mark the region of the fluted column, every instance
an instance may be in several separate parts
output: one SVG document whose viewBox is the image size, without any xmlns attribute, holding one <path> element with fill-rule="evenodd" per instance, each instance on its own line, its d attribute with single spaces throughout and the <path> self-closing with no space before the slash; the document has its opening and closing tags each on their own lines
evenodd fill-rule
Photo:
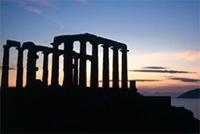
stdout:
<svg viewBox="0 0 200 134">
<path fill-rule="evenodd" d="M 128 83 L 127 78 L 128 80 L 127 75 L 127 54 L 128 50 L 126 48 L 121 50 L 122 54 L 122 88 L 127 88 L 128 86 L 127 85 Z"/>
<path fill-rule="evenodd" d="M 92 53 L 91 68 L 91 79 L 90 80 L 92 89 L 93 88 L 98 88 L 98 44 L 96 42 L 92 42 Z"/>
<path fill-rule="evenodd" d="M 22 88 L 23 86 L 23 49 L 21 48 L 16 48 L 18 49 L 18 53 L 17 68 L 17 76 L 16 85 L 18 88 Z"/>
<path fill-rule="evenodd" d="M 48 57 L 49 53 L 45 51 L 43 51 L 43 73 L 42 80 L 44 85 L 47 86 L 48 86 Z"/>
<path fill-rule="evenodd" d="M 103 49 L 103 88 L 109 88 L 109 46 L 107 45 L 102 45 Z"/>
<path fill-rule="evenodd" d="M 52 63 L 52 73 L 51 78 L 52 76 L 51 81 L 51 85 L 54 86 L 58 86 L 59 84 L 58 80 L 59 82 L 59 57 L 58 48 L 58 44 L 54 43 L 52 43 L 53 47 Z"/>
<path fill-rule="evenodd" d="M 113 74 L 112 72 L 113 78 L 113 88 L 119 88 L 119 70 L 118 55 L 118 49 L 120 48 L 113 46 L 112 50 L 113 48 Z"/>
<path fill-rule="evenodd" d="M 78 86 L 78 57 L 75 57 L 74 60 L 74 71 L 73 78 L 73 82 L 75 86 Z"/>
<path fill-rule="evenodd" d="M 2 71 L 2 77 L 1 84 L 1 88 L 4 89 L 8 88 L 8 84 L 9 70 L 9 47 L 5 45 L 3 46 L 4 52 L 3 58 Z"/>
<path fill-rule="evenodd" d="M 64 42 L 64 77 L 63 86 L 67 88 L 70 88 L 71 87 L 73 82 L 72 79 L 73 72 L 71 71 L 73 71 L 72 68 L 73 68 L 72 63 L 72 56 L 73 44 L 73 40 L 68 39 L 68 40 Z"/>
<path fill-rule="evenodd" d="M 80 70 L 79 73 L 80 71 L 79 83 L 80 87 L 86 87 L 86 41 L 82 40 L 79 42 L 81 43 L 80 48 Z"/>
</svg>

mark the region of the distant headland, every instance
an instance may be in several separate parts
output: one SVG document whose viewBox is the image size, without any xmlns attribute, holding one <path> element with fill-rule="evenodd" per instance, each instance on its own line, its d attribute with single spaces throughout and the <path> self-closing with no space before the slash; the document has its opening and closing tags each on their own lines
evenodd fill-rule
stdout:
<svg viewBox="0 0 200 134">
<path fill-rule="evenodd" d="M 178 96 L 177 98 L 189 98 L 187 99 L 192 98 L 200 98 L 200 88 L 196 88 L 198 89 L 194 89 L 186 92 Z"/>
</svg>

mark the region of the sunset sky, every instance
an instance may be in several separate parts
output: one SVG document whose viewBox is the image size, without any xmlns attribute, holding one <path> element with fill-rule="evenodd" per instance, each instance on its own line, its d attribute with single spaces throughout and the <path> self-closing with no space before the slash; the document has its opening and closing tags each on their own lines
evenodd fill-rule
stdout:
<svg viewBox="0 0 200 134">
<path fill-rule="evenodd" d="M 108 0 L 22 0 L 1 0 L 0 5 L 0 21 L 1 27 L 0 38 L 1 42 L 0 49 L 0 63 L 2 63 L 3 51 L 3 46 L 8 39 L 20 41 L 21 42 L 32 41 L 37 44 L 51 47 L 50 43 L 53 42 L 54 36 L 72 34 L 89 33 L 93 34 L 114 40 L 127 44 L 129 50 L 128 57 L 128 80 L 138 80 L 137 85 L 139 91 L 145 94 L 168 95 L 175 95 L 188 90 L 200 87 L 200 0 Z M 12 55 L 10 59 L 10 86 L 15 86 L 16 62 L 17 53 L 15 49 L 11 49 Z M 42 68 L 39 64 L 42 60 L 42 56 L 40 52 L 40 58 L 37 62 L 40 70 L 37 73 L 37 78 L 41 78 Z M 102 60 L 99 61 L 100 73 L 102 70 Z M 100 58 L 103 52 L 100 51 Z M 62 75 L 62 68 L 60 72 Z"/>
</svg>

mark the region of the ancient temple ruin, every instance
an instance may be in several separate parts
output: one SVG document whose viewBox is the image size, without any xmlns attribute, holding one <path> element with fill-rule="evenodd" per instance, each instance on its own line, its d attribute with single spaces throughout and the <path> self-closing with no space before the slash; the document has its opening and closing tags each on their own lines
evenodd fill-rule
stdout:
<svg viewBox="0 0 200 134">
<path fill-rule="evenodd" d="M 86 33 L 87 34 L 72 35 L 56 36 L 50 47 L 37 45 L 32 42 L 26 42 L 22 43 L 15 41 L 8 40 L 4 48 L 1 88 L 1 106 L 2 128 L 3 132 L 17 132 L 21 133 L 38 132 L 65 132 L 137 132 L 189 132 L 194 133 L 199 132 L 199 120 L 194 118 L 192 112 L 187 110 L 182 107 L 178 108 L 171 105 L 171 100 L 170 96 L 144 96 L 137 92 L 135 81 L 130 81 L 130 87 L 127 86 L 127 47 L 125 44 Z M 8 86 L 12 78 L 9 78 L 9 61 L 12 57 L 11 52 L 13 47 L 17 48 L 16 87 L 12 88 Z M 41 80 L 37 80 L 36 73 L 38 70 L 37 62 L 40 58 L 42 56 L 42 75 Z M 60 86 L 59 71 L 63 68 L 63 84 Z M 80 42 L 80 52 L 75 51 L 76 41 Z M 87 44 L 91 44 L 92 46 L 90 55 L 88 53 Z M 87 77 L 90 73 L 90 88 L 87 84 Z M 63 56 L 63 65 L 59 61 L 59 56 Z M 87 61 L 89 60 L 91 68 L 87 68 Z M 43 55 L 37 55 L 40 51 Z M 61 44 L 65 47 L 61 49 Z M 102 73 L 100 68 L 102 64 Z M 102 57 L 98 56 L 102 53 Z M 98 77 L 102 74 L 102 78 Z M 108 76 L 112 73 L 112 77 Z M 49 71 L 51 67 L 51 72 Z"/>
<path fill-rule="evenodd" d="M 48 62 L 49 54 L 52 54 L 52 66 L 51 86 L 59 86 L 59 56 L 63 54 L 64 60 L 64 66 L 63 68 L 64 78 L 62 87 L 70 88 L 71 87 L 78 87 L 85 88 L 87 83 L 86 79 L 87 75 L 86 62 L 88 59 L 91 63 L 90 78 L 90 88 L 99 88 L 99 78 L 98 74 L 99 70 L 99 60 L 98 55 L 99 51 L 98 48 L 100 45 L 103 49 L 103 61 L 102 84 L 103 88 L 111 88 L 109 85 L 109 71 L 110 73 L 109 64 L 109 55 L 110 47 L 113 52 L 112 75 L 112 88 L 119 88 L 119 76 L 121 76 L 121 88 L 127 88 L 127 54 L 128 50 L 126 45 L 122 43 L 96 36 L 91 34 L 86 33 L 84 34 L 59 36 L 55 37 L 51 47 L 48 47 L 36 45 L 32 42 L 24 42 L 22 45 L 20 42 L 8 40 L 6 45 L 4 45 L 3 65 L 2 70 L 2 80 L 1 85 L 2 89 L 8 88 L 9 76 L 9 48 L 13 47 L 17 48 L 18 52 L 17 62 L 16 87 L 21 88 L 23 87 L 23 77 L 24 73 L 23 66 L 23 52 L 28 49 L 27 60 L 26 83 L 26 87 L 30 86 L 36 79 L 36 70 L 37 72 L 36 62 L 38 58 L 37 52 L 43 52 L 43 68 L 42 81 L 43 85 L 48 86 L 48 69 L 49 65 Z M 80 41 L 80 53 L 78 53 L 73 50 L 75 41 Z M 87 42 L 91 42 L 89 43 L 92 44 L 92 54 L 90 55 L 87 54 L 86 45 Z M 60 44 L 64 44 L 64 50 L 59 49 Z M 121 65 L 119 65 L 119 58 L 121 58 Z M 119 66 L 121 66 L 121 71 L 119 75 Z M 119 52 L 122 52 L 121 57 L 119 57 Z"/>
</svg>

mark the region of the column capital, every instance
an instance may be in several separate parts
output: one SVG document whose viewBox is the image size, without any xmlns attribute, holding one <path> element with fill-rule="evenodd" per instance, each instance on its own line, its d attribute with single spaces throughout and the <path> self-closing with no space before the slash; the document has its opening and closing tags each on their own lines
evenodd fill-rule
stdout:
<svg viewBox="0 0 200 134">
<path fill-rule="evenodd" d="M 92 61 L 94 59 L 93 56 L 87 55 L 86 56 L 86 60 Z"/>
<path fill-rule="evenodd" d="M 3 45 L 4 50 L 5 49 L 9 49 L 10 47 L 7 45 Z"/>
<path fill-rule="evenodd" d="M 22 46 L 22 49 L 30 49 L 31 47 L 31 50 L 35 50 L 36 48 L 35 49 L 35 44 L 32 42 L 24 42 Z"/>
<path fill-rule="evenodd" d="M 99 42 L 95 40 L 89 40 L 89 42 L 93 45 L 94 45 L 98 46 L 99 44 Z"/>
<path fill-rule="evenodd" d="M 119 47 L 114 45 L 110 48 L 113 50 L 119 50 L 121 48 Z"/>
<path fill-rule="evenodd" d="M 120 49 L 121 52 L 126 53 L 124 52 L 129 52 L 129 50 L 127 49 Z"/>
<path fill-rule="evenodd" d="M 80 54 L 74 51 L 72 51 L 72 54 L 73 58 L 79 58 L 80 56 Z"/>
<path fill-rule="evenodd" d="M 57 46 L 61 44 L 62 43 L 66 42 L 67 41 L 73 41 L 72 36 L 68 35 L 64 35 L 62 36 L 58 36 L 54 37 L 53 44 L 54 42 Z"/>
<path fill-rule="evenodd" d="M 54 43 L 50 43 L 53 47 L 54 48 L 59 48 L 57 47 L 61 44 L 56 43 L 52 42 Z"/>
<path fill-rule="evenodd" d="M 15 48 L 20 51 L 20 50 L 24 50 L 22 49 L 24 48 L 20 47 Z"/>
<path fill-rule="evenodd" d="M 20 47 L 21 43 L 17 41 L 9 40 L 8 39 L 6 45 L 3 45 L 9 48 L 12 47 Z"/>
<path fill-rule="evenodd" d="M 44 54 L 48 54 L 48 52 L 43 50 L 44 51 L 40 51 Z"/>
<path fill-rule="evenodd" d="M 113 45 L 104 44 L 100 45 L 104 48 L 108 48 L 112 46 Z"/>
<path fill-rule="evenodd" d="M 79 40 L 80 44 L 81 45 L 85 44 L 86 46 L 87 40 L 81 39 Z"/>
<path fill-rule="evenodd" d="M 66 38 L 61 42 L 62 41 L 58 42 L 59 41 L 55 42 L 54 40 L 54 43 L 58 45 L 58 46 L 63 43 L 65 44 L 66 43 L 71 44 L 69 43 L 73 44 L 74 41 L 76 41 L 71 38 Z"/>
<path fill-rule="evenodd" d="M 51 52 L 50 51 L 44 50 L 40 51 L 45 55 L 47 55 Z"/>
</svg>

